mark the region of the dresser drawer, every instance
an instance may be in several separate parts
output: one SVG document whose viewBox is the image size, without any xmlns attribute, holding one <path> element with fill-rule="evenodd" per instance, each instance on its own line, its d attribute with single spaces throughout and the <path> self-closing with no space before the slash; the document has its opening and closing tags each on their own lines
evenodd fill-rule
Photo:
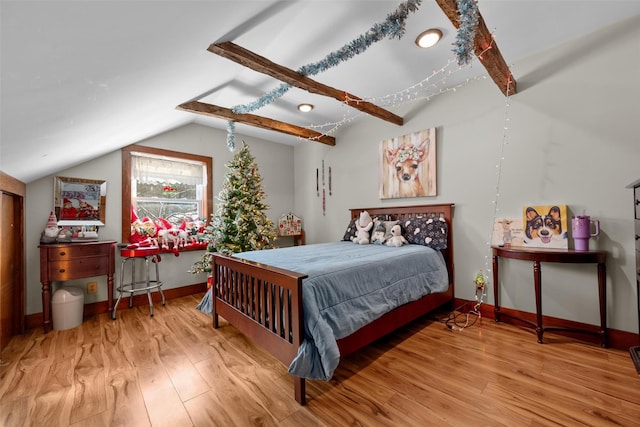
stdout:
<svg viewBox="0 0 640 427">
<path fill-rule="evenodd" d="M 97 276 L 108 274 L 109 270 L 109 258 L 102 256 L 98 257 L 87 257 L 79 258 L 67 261 L 51 261 L 48 265 L 48 276 L 51 281 L 64 281 L 74 279 Z"/>
<path fill-rule="evenodd" d="M 65 260 L 70 260 L 78 258 L 101 256 L 107 257 L 112 249 L 113 250 L 111 246 L 102 244 L 89 245 L 85 244 L 75 246 L 72 244 L 61 247 L 52 247 L 48 248 L 48 257 L 50 261 Z"/>
</svg>

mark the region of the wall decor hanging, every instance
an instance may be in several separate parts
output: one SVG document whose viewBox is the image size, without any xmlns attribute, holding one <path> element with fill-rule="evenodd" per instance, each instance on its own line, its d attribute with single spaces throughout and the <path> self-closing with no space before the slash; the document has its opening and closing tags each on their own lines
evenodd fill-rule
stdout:
<svg viewBox="0 0 640 427">
<path fill-rule="evenodd" d="M 331 167 L 328 167 L 328 172 L 325 172 L 325 163 L 322 159 L 322 165 L 321 169 L 316 167 L 316 193 L 318 198 L 322 197 L 322 211 L 323 215 L 326 215 L 326 204 L 327 192 L 326 187 L 328 181 L 328 195 L 331 196 L 332 194 L 332 171 Z"/>
<path fill-rule="evenodd" d="M 300 235 L 302 231 L 302 219 L 294 214 L 290 212 L 280 216 L 278 222 L 278 236 L 291 236 Z"/>
<path fill-rule="evenodd" d="M 437 195 L 436 178 L 436 128 L 431 128 L 425 130 L 381 141 L 379 147 L 379 197 L 382 199 L 433 196 Z"/>
<path fill-rule="evenodd" d="M 105 214 L 106 196 L 106 181 L 56 176 L 54 179 L 54 207 L 55 215 L 58 219 L 58 226 L 104 226 L 106 218 Z"/>
</svg>

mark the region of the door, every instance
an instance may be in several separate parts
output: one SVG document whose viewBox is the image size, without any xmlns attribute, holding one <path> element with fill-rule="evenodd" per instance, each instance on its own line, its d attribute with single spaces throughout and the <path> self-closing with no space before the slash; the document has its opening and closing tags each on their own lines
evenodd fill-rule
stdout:
<svg viewBox="0 0 640 427">
<path fill-rule="evenodd" d="M 0 200 L 0 255 L 0 349 L 4 348 L 8 343 L 11 337 L 24 331 L 24 295 L 23 288 L 24 276 L 22 262 L 23 245 L 22 240 L 22 208 L 23 198 L 10 193 L 2 192 Z"/>
</svg>

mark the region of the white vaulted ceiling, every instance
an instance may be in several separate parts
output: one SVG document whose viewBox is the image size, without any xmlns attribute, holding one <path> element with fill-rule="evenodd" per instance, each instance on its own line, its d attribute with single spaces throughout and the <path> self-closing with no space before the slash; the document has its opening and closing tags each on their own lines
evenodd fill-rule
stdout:
<svg viewBox="0 0 640 427">
<path fill-rule="evenodd" d="M 382 21 L 403 1 L 241 1 L 1 1 L 1 125 L 0 170 L 26 183 L 192 121 L 226 130 L 226 121 L 177 110 L 176 106 L 194 99 L 229 108 L 253 101 L 277 86 L 281 82 L 206 51 L 213 42 L 230 41 L 293 70 L 319 60 L 367 31 L 374 24 Z M 317 81 L 362 97 L 377 98 L 407 89 L 455 59 L 451 49 L 457 31 L 434 0 L 423 0 L 418 11 L 408 17 L 404 38 L 382 40 L 354 58 L 312 78 Z M 640 1 L 603 1 L 480 0 L 477 6 L 508 64 L 640 13 Z M 304 127 L 343 119 L 343 115 L 362 115 L 336 101 L 293 88 L 283 98 L 253 113 Z M 296 138 L 238 124 L 236 132 L 290 144 L 310 143 Z M 414 45 L 415 36 L 427 28 L 440 28 L 445 38 L 434 48 L 422 50 Z M 456 85 L 487 72 L 476 58 L 472 64 L 446 78 L 446 85 Z M 304 115 L 295 108 L 302 101 L 317 105 L 313 112 Z M 496 96 L 504 96 L 496 87 Z"/>
</svg>

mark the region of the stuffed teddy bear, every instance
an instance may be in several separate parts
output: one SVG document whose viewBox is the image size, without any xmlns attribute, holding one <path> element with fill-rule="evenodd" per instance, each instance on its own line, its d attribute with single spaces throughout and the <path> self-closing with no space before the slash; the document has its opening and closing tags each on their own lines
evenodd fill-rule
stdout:
<svg viewBox="0 0 640 427">
<path fill-rule="evenodd" d="M 362 211 L 358 220 L 355 225 L 356 227 L 356 236 L 351 240 L 357 244 L 370 244 L 370 235 L 369 231 L 373 228 L 373 221 L 368 212 L 366 211 Z"/>
<path fill-rule="evenodd" d="M 401 227 L 398 223 L 391 228 L 391 233 L 392 235 L 386 243 L 387 246 L 398 247 L 404 244 L 408 244 L 407 240 L 402 236 L 402 232 Z"/>
<path fill-rule="evenodd" d="M 385 243 L 386 239 L 386 230 L 384 224 L 385 223 L 380 223 L 376 228 L 372 234 L 371 240 L 371 244 L 372 243 L 381 245 Z"/>
</svg>

